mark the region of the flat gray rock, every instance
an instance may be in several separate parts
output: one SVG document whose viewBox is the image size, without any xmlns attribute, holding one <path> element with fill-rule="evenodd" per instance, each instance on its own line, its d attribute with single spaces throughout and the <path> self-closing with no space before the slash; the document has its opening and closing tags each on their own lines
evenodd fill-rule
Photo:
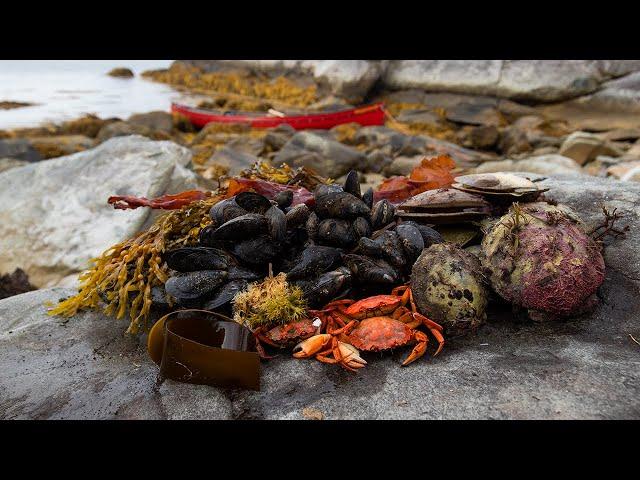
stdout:
<svg viewBox="0 0 640 480">
<path fill-rule="evenodd" d="M 566 176 L 542 180 L 542 184 L 551 188 L 547 195 L 578 210 L 588 226 L 594 226 L 601 220 L 600 205 L 604 202 L 610 209 L 617 206 L 633 229 L 626 238 L 613 241 L 606 249 L 607 274 L 599 293 L 601 301 L 594 313 L 564 322 L 540 324 L 513 322 L 505 312 L 493 312 L 488 323 L 473 335 L 449 339 L 440 357 L 426 357 L 405 368 L 399 365 L 409 351 L 405 348 L 388 355 L 366 354 L 369 365 L 356 374 L 312 360 L 295 360 L 287 354 L 262 364 L 262 388 L 260 393 L 157 381 L 157 367 L 147 357 L 143 339 L 124 335 L 127 321 L 110 319 L 97 312 L 84 312 L 64 323 L 45 314 L 44 301 L 55 301 L 72 293 L 69 289 L 42 290 L 0 300 L 0 418 L 163 418 L 304 419 L 304 408 L 329 419 L 640 419 L 640 346 L 632 341 L 629 334 L 640 340 L 640 238 L 635 228 L 640 210 L 640 184 Z"/>
<path fill-rule="evenodd" d="M 9 272 L 19 267 L 26 271 L 32 283 L 39 287 L 56 285 L 63 277 L 86 269 L 89 259 L 97 256 L 110 246 L 128 238 L 146 226 L 157 213 L 145 208 L 133 210 L 116 210 L 106 202 L 110 195 L 133 195 L 151 198 L 169 193 L 175 193 L 197 187 L 197 176 L 190 170 L 191 154 L 188 150 L 172 142 L 155 142 L 143 137 L 130 136 L 114 138 L 90 150 L 67 156 L 10 169 L 0 173 L 0 272 Z"/>
</svg>

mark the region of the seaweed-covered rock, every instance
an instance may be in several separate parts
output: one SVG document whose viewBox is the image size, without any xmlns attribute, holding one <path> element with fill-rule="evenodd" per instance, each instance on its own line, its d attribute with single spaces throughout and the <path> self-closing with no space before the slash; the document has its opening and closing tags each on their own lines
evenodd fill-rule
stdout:
<svg viewBox="0 0 640 480">
<path fill-rule="evenodd" d="M 486 310 L 488 295 L 481 272 L 482 268 L 479 260 L 473 255 L 452 244 L 439 242 L 424 250 L 412 268 L 411 285 L 414 298 L 419 311 L 433 320 L 442 324 L 449 335 L 456 335 L 478 327 L 486 320 Z"/>
<path fill-rule="evenodd" d="M 491 285 L 501 297 L 515 305 L 527 309 L 532 318 L 540 320 L 548 318 L 573 316 L 582 313 L 594 304 L 596 291 L 604 279 L 604 262 L 599 246 L 583 231 L 578 217 L 567 207 L 538 202 L 521 206 L 516 204 L 491 229 L 482 241 L 483 261 L 490 274 Z"/>
</svg>

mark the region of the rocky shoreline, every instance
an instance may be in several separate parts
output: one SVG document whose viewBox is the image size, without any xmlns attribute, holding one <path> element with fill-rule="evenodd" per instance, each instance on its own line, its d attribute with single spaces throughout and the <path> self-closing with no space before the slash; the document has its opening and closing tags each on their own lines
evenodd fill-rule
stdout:
<svg viewBox="0 0 640 480">
<path fill-rule="evenodd" d="M 639 338 L 640 247 L 635 230 L 640 214 L 640 61 L 471 61 L 181 61 L 164 70 L 147 72 L 145 78 L 170 84 L 204 106 L 230 110 L 331 111 L 366 102 L 383 101 L 389 114 L 385 126 L 342 125 L 329 130 L 296 131 L 286 125 L 264 131 L 243 126 L 207 126 L 198 132 L 180 117 L 161 111 L 136 114 L 125 119 L 88 116 L 59 124 L 0 132 L 0 290 L 5 299 L 0 301 L 0 363 L 6 373 L 0 381 L 0 418 L 266 418 L 270 419 L 331 418 L 598 418 L 615 419 L 640 418 L 637 400 L 640 388 L 637 366 L 638 346 L 629 337 Z M 605 242 L 606 275 L 595 311 L 571 321 L 536 324 L 507 322 L 510 311 L 491 311 L 489 321 L 475 334 L 451 340 L 442 355 L 400 369 L 404 351 L 380 359 L 363 375 L 353 376 L 317 363 L 277 359 L 264 366 L 261 392 L 245 392 L 167 382 L 157 384 L 157 367 L 147 358 L 143 338 L 123 334 L 127 324 L 95 312 L 82 312 L 69 320 L 47 316 L 44 304 L 73 294 L 79 272 L 107 248 L 147 228 L 158 214 L 147 209 L 117 211 L 105 202 L 110 195 L 158 196 L 193 189 L 211 189 L 259 160 L 278 165 L 305 166 L 342 183 L 348 170 L 358 171 L 363 191 L 394 175 L 407 175 L 424 157 L 448 154 L 457 164 L 456 173 L 523 172 L 549 190 L 547 199 L 566 204 L 580 214 L 588 230 L 602 223 L 602 206 L 617 210 L 631 229 L 628 235 Z"/>
</svg>

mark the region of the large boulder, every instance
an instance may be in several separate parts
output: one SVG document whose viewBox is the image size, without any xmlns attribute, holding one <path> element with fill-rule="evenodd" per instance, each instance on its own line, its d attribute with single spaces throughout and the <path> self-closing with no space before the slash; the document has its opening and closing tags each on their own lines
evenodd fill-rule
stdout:
<svg viewBox="0 0 640 480">
<path fill-rule="evenodd" d="M 583 172 L 579 164 L 570 158 L 555 154 L 549 154 L 547 155 L 532 156 L 518 160 L 509 159 L 485 162 L 478 166 L 474 171 L 476 173 L 491 173 L 504 171 L 517 172 L 531 172 L 546 175 L 570 174 L 582 176 Z"/>
<path fill-rule="evenodd" d="M 595 60 L 394 60 L 389 63 L 384 76 L 384 84 L 392 88 L 419 88 L 431 91 L 478 94 L 531 101 L 550 102 L 573 98 L 593 92 L 605 81 L 640 69 L 640 61 L 632 60 L 613 60 L 609 61 Z"/>
<path fill-rule="evenodd" d="M 353 169 L 361 169 L 366 160 L 365 155 L 360 151 L 313 132 L 303 131 L 295 134 L 274 157 L 273 164 L 278 165 L 285 163 L 293 167 L 299 167 L 304 166 L 313 169 L 321 175 L 330 178 L 338 178 Z"/>
<path fill-rule="evenodd" d="M 443 352 L 435 359 L 428 355 L 405 368 L 399 366 L 410 350 L 399 348 L 391 354 L 363 354 L 370 363 L 356 374 L 313 360 L 295 360 L 286 354 L 262 364 L 261 391 L 242 391 L 177 383 L 168 380 L 157 386 L 157 366 L 148 358 L 144 346 L 145 339 L 124 335 L 126 321 L 113 320 L 97 312 L 82 312 L 61 326 L 61 319 L 46 316 L 44 303 L 71 295 L 73 290 L 56 288 L 28 293 L 0 300 L 0 418 L 137 419 L 193 418 L 226 419 L 298 419 L 321 415 L 327 419 L 639 419 L 640 372 L 637 367 L 638 347 L 628 335 L 640 336 L 637 319 L 640 314 L 640 238 L 634 230 L 627 238 L 616 240 L 605 249 L 606 279 L 599 292 L 600 302 L 594 313 L 568 321 L 540 324 L 512 322 L 493 316 L 474 334 L 448 340 Z M 576 209 L 590 228 L 601 222 L 601 202 L 627 215 L 625 222 L 637 226 L 640 209 L 640 185 L 597 178 L 553 177 L 541 182 L 550 189 L 547 195 Z"/>
<path fill-rule="evenodd" d="M 145 226 L 151 218 L 150 209 L 116 210 L 106 202 L 110 195 L 132 195 L 153 197 L 195 188 L 197 184 L 196 176 L 190 169 L 191 152 L 171 142 L 155 142 L 139 136 L 113 138 L 93 149 L 68 156 L 11 169 L 0 174 L 0 272 L 10 272 L 19 267 L 26 271 L 32 283 L 39 287 L 55 284 L 66 276 L 85 269 L 89 259 L 97 256 L 108 247 L 131 236 Z"/>
</svg>

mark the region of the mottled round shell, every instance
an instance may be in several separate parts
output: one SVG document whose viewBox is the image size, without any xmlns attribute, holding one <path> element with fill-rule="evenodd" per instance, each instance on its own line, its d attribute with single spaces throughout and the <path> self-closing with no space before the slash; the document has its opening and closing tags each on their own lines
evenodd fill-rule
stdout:
<svg viewBox="0 0 640 480">
<path fill-rule="evenodd" d="M 486 308 L 488 300 L 488 294 L 481 271 L 480 261 L 473 255 L 452 244 L 442 243 L 433 245 L 423 251 L 413 267 L 411 277 L 411 287 L 418 310 L 426 316 L 444 326 L 447 333 L 454 335 L 476 328 L 486 320 Z"/>
<path fill-rule="evenodd" d="M 583 230 L 574 213 L 564 206 L 554 206 L 541 202 L 514 207 L 494 225 L 482 241 L 483 263 L 489 273 L 491 285 L 500 296 L 515 305 L 528 309 L 532 318 L 566 317 L 583 313 L 586 305 L 592 304 L 593 296 L 604 279 L 605 266 L 599 247 Z"/>
</svg>

